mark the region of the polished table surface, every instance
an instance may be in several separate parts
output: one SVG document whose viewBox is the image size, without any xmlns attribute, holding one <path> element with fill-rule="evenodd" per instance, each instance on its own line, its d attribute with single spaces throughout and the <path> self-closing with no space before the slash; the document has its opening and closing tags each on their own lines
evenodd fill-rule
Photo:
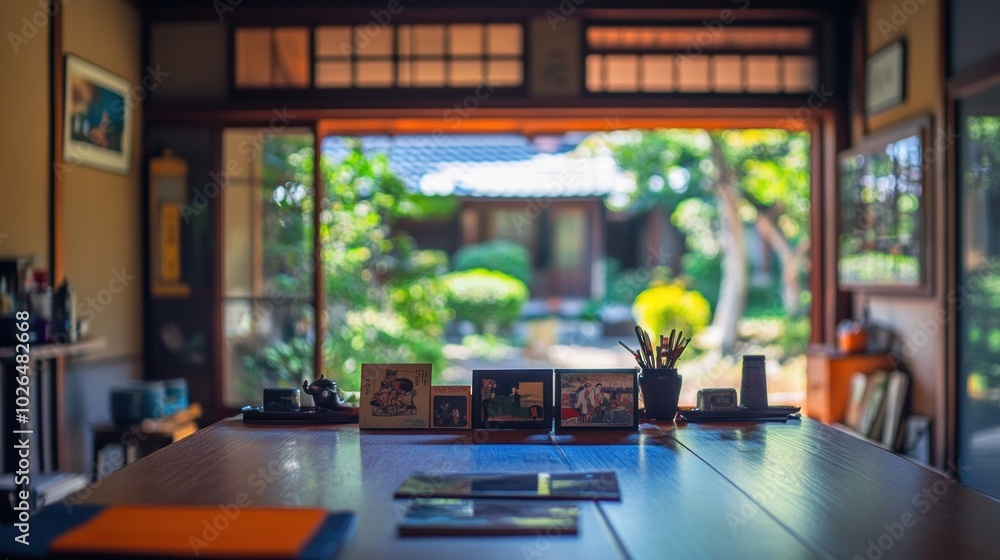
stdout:
<svg viewBox="0 0 1000 560">
<path fill-rule="evenodd" d="M 636 432 L 581 432 L 570 434 L 507 432 L 363 431 L 355 426 L 245 426 L 238 417 L 218 423 L 130 465 L 82 492 L 77 498 L 82 503 L 196 504 L 225 506 L 249 499 L 252 506 L 318 506 L 333 510 L 352 510 L 358 514 L 356 532 L 340 556 L 353 559 L 488 558 L 618 558 L 651 559 L 674 558 L 999 558 L 1000 503 L 902 457 L 809 419 L 784 423 L 642 424 Z M 392 499 L 392 492 L 409 473 L 419 470 L 461 472 L 497 472 L 615 470 L 622 490 L 621 502 L 589 502 L 582 508 L 579 535 L 541 535 L 526 537 L 397 537 L 396 522 L 405 502 Z"/>
</svg>

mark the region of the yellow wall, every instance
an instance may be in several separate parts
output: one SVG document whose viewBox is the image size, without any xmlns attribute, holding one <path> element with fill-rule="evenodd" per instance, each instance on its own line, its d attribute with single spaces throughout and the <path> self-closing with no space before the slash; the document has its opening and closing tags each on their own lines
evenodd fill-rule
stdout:
<svg viewBox="0 0 1000 560">
<path fill-rule="evenodd" d="M 941 84 L 939 72 L 943 50 L 940 40 L 939 24 L 940 0 L 900 0 L 874 0 L 869 3 L 868 17 L 867 50 L 869 56 L 901 38 L 906 40 L 906 70 L 907 82 L 905 102 L 901 105 L 877 114 L 868 119 L 867 126 L 871 133 L 914 116 L 927 115 L 933 112 L 940 98 Z M 903 8 L 909 8 L 912 14 L 907 14 Z M 916 11 L 908 7 L 918 5 Z"/>
<path fill-rule="evenodd" d="M 944 46 L 940 42 L 940 0 L 909 0 L 919 6 L 912 14 L 905 14 L 903 0 L 876 0 L 869 3 L 867 17 L 867 39 L 869 55 L 900 38 L 905 38 L 907 46 L 906 99 L 904 103 L 868 119 L 868 132 L 873 133 L 915 117 L 932 115 L 940 100 L 942 88 L 940 69 Z M 869 296 L 872 318 L 892 326 L 904 342 L 905 357 L 914 374 L 913 400 L 914 412 L 935 417 L 935 438 L 943 437 L 944 415 L 936 384 L 944 375 L 946 319 L 943 315 L 944 297 L 941 247 L 934 247 L 931 257 L 933 279 L 935 290 L 933 296 Z M 934 200 L 943 200 L 944 186 L 937 181 L 933 166 L 930 174 L 933 187 L 929 193 Z M 932 233 L 944 225 L 936 209 L 939 204 L 931 203 Z M 857 303 L 859 307 L 864 304 L 864 297 L 859 297 Z"/>
<path fill-rule="evenodd" d="M 0 66 L 4 74 L 4 82 L 0 89 L 0 120 L 3 124 L 0 136 L 0 168 L 4 171 L 0 183 L 0 257 L 36 255 L 41 259 L 42 266 L 46 266 L 48 257 L 48 195 L 49 97 L 48 65 L 49 31 L 48 16 L 41 12 L 35 0 L 6 0 L 0 3 L 0 21 L 4 22 L 4 40 L 0 50 Z M 9 33 L 15 33 L 17 46 L 11 46 Z M 45 23 L 37 27 L 33 21 Z"/>
<path fill-rule="evenodd" d="M 141 352 L 141 198 L 141 158 L 141 93 L 128 98 L 135 102 L 132 111 L 132 163 L 126 175 L 81 165 L 74 167 L 65 175 L 64 190 L 66 276 L 76 290 L 78 314 L 92 316 L 90 334 L 106 338 L 106 349 L 87 359 L 138 358 Z M 124 78 L 134 86 L 141 84 L 140 21 L 138 12 L 128 0 L 93 0 L 86 2 L 70 2 L 65 5 L 63 44 L 65 53 L 75 55 Z M 112 293 L 116 273 L 133 277 L 118 294 Z"/>
</svg>

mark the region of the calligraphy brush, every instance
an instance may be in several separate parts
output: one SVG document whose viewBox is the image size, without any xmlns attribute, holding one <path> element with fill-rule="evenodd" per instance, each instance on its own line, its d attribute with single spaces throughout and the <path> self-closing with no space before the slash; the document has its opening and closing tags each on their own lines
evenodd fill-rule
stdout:
<svg viewBox="0 0 1000 560">
<path fill-rule="evenodd" d="M 627 350 L 633 357 L 636 361 L 641 368 L 643 365 L 639 352 L 633 350 L 624 343 L 619 340 L 619 344 Z"/>
</svg>

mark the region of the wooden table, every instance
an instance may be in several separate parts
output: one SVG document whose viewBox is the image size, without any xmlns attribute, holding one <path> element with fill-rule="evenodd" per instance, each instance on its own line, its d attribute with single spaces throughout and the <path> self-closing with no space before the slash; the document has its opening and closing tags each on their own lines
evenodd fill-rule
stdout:
<svg viewBox="0 0 1000 560">
<path fill-rule="evenodd" d="M 340 557 L 354 559 L 391 558 L 566 558 L 576 560 L 603 558 L 995 558 L 1000 502 L 954 483 L 950 479 L 885 450 L 808 419 L 786 423 L 643 424 L 638 432 L 584 432 L 564 435 L 510 432 L 359 432 L 356 426 L 244 426 L 238 417 L 214 425 L 134 463 L 79 494 L 80 503 L 120 503 L 229 505 L 245 494 L 255 506 L 317 506 L 358 512 L 357 531 Z M 615 469 L 622 489 L 622 501 L 584 504 L 579 536 L 404 538 L 396 536 L 396 522 L 404 502 L 391 499 L 392 490 L 413 470 L 468 472 L 577 471 Z"/>
</svg>

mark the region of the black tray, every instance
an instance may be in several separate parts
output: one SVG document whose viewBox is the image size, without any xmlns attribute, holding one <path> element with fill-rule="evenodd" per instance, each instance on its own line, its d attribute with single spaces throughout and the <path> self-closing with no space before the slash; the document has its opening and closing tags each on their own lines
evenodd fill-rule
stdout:
<svg viewBox="0 0 1000 560">
<path fill-rule="evenodd" d="M 796 419 L 800 417 L 799 412 L 802 407 L 788 406 L 772 406 L 765 409 L 748 409 L 740 408 L 733 410 L 705 411 L 694 409 L 682 409 L 678 411 L 680 419 L 690 422 L 739 421 L 785 421 L 789 419 Z"/>
<path fill-rule="evenodd" d="M 244 424 L 308 423 L 317 424 L 349 424 L 358 422 L 358 412 L 349 413 L 334 411 L 318 410 L 314 407 L 302 407 L 299 412 L 277 411 L 264 411 L 259 407 L 246 406 L 241 409 Z"/>
</svg>

